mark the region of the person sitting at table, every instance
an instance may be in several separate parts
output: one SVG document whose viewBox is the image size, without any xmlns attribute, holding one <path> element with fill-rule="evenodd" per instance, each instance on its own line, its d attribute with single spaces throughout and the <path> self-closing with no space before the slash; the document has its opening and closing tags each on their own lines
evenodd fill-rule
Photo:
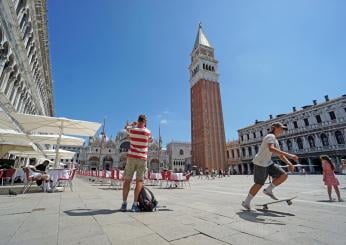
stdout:
<svg viewBox="0 0 346 245">
<path fill-rule="evenodd" d="M 40 186 L 42 185 L 44 191 L 51 192 L 52 192 L 52 190 L 50 186 L 50 176 L 46 173 L 46 169 L 49 164 L 49 162 L 50 161 L 46 160 L 44 161 L 33 166 L 34 165 L 29 165 L 29 167 L 32 173 L 31 176 L 35 179 L 38 186 Z"/>
</svg>

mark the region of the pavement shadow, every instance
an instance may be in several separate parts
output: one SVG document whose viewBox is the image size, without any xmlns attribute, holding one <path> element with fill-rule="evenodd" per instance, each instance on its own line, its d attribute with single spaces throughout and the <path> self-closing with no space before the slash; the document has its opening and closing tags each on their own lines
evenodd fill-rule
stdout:
<svg viewBox="0 0 346 245">
<path fill-rule="evenodd" d="M 267 210 L 258 209 L 256 210 L 260 212 L 244 210 L 236 213 L 239 217 L 247 221 L 253 222 L 256 223 L 268 224 L 279 225 L 285 225 L 287 224 L 271 218 L 280 218 L 288 216 L 295 216 L 294 214 Z"/>
<path fill-rule="evenodd" d="M 123 190 L 118 188 L 112 188 L 106 187 L 104 188 L 98 188 L 99 190 L 103 190 L 107 191 L 108 190 L 116 191 Z"/>
<path fill-rule="evenodd" d="M 115 210 L 103 209 L 75 209 L 71 210 L 67 210 L 63 212 L 70 216 L 89 216 L 100 215 L 104 215 L 116 213 L 121 212 L 121 210 L 117 209 Z"/>
<path fill-rule="evenodd" d="M 278 217 L 293 216 L 295 216 L 295 214 L 284 212 L 275 211 L 271 210 L 259 209 L 255 209 L 260 212 L 265 213 L 268 215 L 266 216 Z"/>
<path fill-rule="evenodd" d="M 317 202 L 321 202 L 330 203 L 337 202 L 337 200 L 335 200 L 331 201 L 327 199 L 325 200 L 317 200 Z"/>
</svg>

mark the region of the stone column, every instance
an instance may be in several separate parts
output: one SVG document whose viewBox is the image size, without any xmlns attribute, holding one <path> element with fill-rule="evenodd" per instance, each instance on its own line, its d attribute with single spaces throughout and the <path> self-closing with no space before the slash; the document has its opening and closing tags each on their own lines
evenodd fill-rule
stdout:
<svg viewBox="0 0 346 245">
<path fill-rule="evenodd" d="M 312 165 L 311 159 L 309 157 L 308 159 L 309 169 L 310 173 L 314 173 L 315 171 L 313 166 Z"/>
<path fill-rule="evenodd" d="M 13 88 L 12 92 L 9 98 L 11 104 L 14 105 L 15 103 L 15 99 L 17 98 L 19 90 L 19 86 L 17 85 L 16 84 Z"/>
<path fill-rule="evenodd" d="M 336 170 L 340 172 L 342 172 L 342 166 L 340 158 L 337 154 L 335 157 L 335 162 Z"/>
</svg>

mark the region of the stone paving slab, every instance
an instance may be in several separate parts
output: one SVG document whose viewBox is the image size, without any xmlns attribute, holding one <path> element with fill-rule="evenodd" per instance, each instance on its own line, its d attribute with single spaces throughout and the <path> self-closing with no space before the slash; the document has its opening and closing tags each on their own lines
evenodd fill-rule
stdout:
<svg viewBox="0 0 346 245">
<path fill-rule="evenodd" d="M 179 189 L 161 189 L 156 186 L 150 186 L 159 201 L 160 211 L 152 213 L 142 213 L 120 212 L 119 208 L 121 204 L 121 190 L 115 190 L 105 185 L 100 185 L 78 177 L 74 182 L 74 193 L 67 189 L 62 193 L 28 193 L 24 195 L 12 196 L 4 195 L 0 196 L 0 234 L 1 244 L 95 244 L 100 245 L 107 244 L 189 244 L 280 244 L 345 244 L 346 234 L 346 203 L 332 202 L 327 202 L 327 193 L 322 181 L 322 176 L 290 176 L 285 184 L 275 189 L 277 196 L 282 197 L 298 195 L 292 206 L 288 206 L 284 203 L 271 205 L 268 211 L 257 209 L 250 212 L 242 209 L 240 205 L 252 183 L 252 177 L 246 176 L 233 176 L 219 179 L 211 180 L 192 178 L 191 183 L 191 188 Z M 254 200 L 253 204 L 271 201 L 260 192 Z M 346 200 L 345 176 L 338 176 L 341 183 L 341 192 Z M 129 207 L 133 196 L 133 190 L 129 197 Z"/>
</svg>

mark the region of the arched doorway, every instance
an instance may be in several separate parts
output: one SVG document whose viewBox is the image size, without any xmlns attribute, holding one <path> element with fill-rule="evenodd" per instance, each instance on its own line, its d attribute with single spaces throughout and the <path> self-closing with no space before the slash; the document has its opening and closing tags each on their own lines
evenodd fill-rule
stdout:
<svg viewBox="0 0 346 245">
<path fill-rule="evenodd" d="M 113 165 L 113 158 L 110 156 L 105 156 L 103 159 L 103 169 L 106 170 L 111 170 L 111 169 Z"/>
<path fill-rule="evenodd" d="M 94 156 L 93 156 L 89 158 L 88 161 L 88 165 L 89 165 L 91 170 L 96 170 L 99 165 L 100 161 L 98 157 Z"/>
</svg>

